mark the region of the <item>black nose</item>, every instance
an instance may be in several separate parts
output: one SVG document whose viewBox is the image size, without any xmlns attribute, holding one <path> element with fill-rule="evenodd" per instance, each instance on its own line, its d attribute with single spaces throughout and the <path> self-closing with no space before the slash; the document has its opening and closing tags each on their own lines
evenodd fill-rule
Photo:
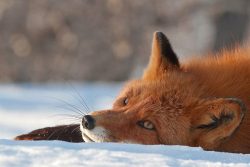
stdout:
<svg viewBox="0 0 250 167">
<path fill-rule="evenodd" d="M 94 128 L 95 126 L 95 121 L 93 117 L 89 115 L 85 115 L 82 119 L 82 124 L 83 128 L 90 130 Z"/>
</svg>

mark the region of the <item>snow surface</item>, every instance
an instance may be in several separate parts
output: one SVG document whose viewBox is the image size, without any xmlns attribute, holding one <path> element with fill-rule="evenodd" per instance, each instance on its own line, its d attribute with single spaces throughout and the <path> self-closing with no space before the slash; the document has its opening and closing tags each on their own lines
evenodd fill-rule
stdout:
<svg viewBox="0 0 250 167">
<path fill-rule="evenodd" d="M 50 166 L 54 167 L 97 166 L 157 166 L 216 166 L 228 166 L 232 167 L 237 166 L 243 167 L 250 166 L 250 155 L 214 152 L 210 151 L 204 151 L 200 148 L 194 148 L 183 146 L 173 146 L 153 145 L 155 146 L 132 144 L 104 143 L 70 143 L 58 141 L 13 141 L 12 138 L 19 134 L 28 132 L 34 129 L 43 127 L 76 122 L 80 121 L 68 115 L 70 114 L 77 115 L 73 111 L 76 107 L 83 111 L 89 111 L 107 108 L 111 106 L 112 101 L 119 91 L 121 84 L 107 84 L 99 83 L 97 84 L 65 84 L 41 85 L 22 84 L 20 85 L 0 85 L 0 167 L 37 167 Z M 79 94 L 82 96 L 90 109 L 85 109 L 81 98 Z"/>
</svg>

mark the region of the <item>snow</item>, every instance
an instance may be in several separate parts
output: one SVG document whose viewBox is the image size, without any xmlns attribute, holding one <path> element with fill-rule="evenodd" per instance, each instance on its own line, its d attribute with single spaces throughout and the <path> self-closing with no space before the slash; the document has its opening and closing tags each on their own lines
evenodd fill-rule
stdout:
<svg viewBox="0 0 250 167">
<path fill-rule="evenodd" d="M 76 123 L 80 122 L 70 115 L 72 115 L 79 117 L 83 116 L 74 108 L 76 108 L 84 112 L 88 112 L 99 109 L 110 108 L 113 100 L 120 89 L 121 84 L 110 84 L 96 83 L 94 84 L 61 84 L 39 85 L 26 84 L 14 85 L 0 85 L 0 138 L 3 139 L 9 139 L 19 134 L 43 127 L 71 123 Z M 88 105 L 88 109 L 84 106 L 81 98 L 84 98 L 85 103 Z"/>
<path fill-rule="evenodd" d="M 1 166 L 21 167 L 24 166 L 38 166 L 42 167 L 49 166 L 55 167 L 60 166 L 131 166 L 145 166 L 143 167 L 152 166 L 229 166 L 250 166 L 250 155 L 242 155 L 238 154 L 222 153 L 203 151 L 199 148 L 191 148 L 183 146 L 162 146 L 164 145 L 149 146 L 130 144 L 104 143 L 81 143 L 75 144 L 57 141 L 28 142 L 26 141 L 18 142 L 7 140 L 0 140 L 0 162 Z"/>
<path fill-rule="evenodd" d="M 67 167 L 88 166 L 159 166 L 216 166 L 225 166 L 232 167 L 237 166 L 241 167 L 250 166 L 250 155 L 214 152 L 210 151 L 204 151 L 200 148 L 193 148 L 185 146 L 149 145 L 129 144 L 107 143 L 70 143 L 58 141 L 13 141 L 12 138 L 17 135 L 38 128 L 80 121 L 68 116 L 68 114 L 77 114 L 73 112 L 72 104 L 83 112 L 106 108 L 110 107 L 113 100 L 119 91 L 121 84 L 114 84 L 93 83 L 91 84 L 60 84 L 40 85 L 24 84 L 14 85 L 8 84 L 0 86 L 0 167 L 41 167 L 46 166 L 56 167 L 63 166 Z M 86 109 L 79 94 L 82 96 L 90 109 Z"/>
</svg>

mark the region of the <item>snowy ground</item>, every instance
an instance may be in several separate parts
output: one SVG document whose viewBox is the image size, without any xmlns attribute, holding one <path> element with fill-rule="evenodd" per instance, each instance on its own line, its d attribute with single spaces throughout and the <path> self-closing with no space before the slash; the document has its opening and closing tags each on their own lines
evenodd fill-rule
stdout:
<svg viewBox="0 0 250 167">
<path fill-rule="evenodd" d="M 91 110 L 111 107 L 111 103 L 121 86 L 120 84 L 73 84 L 73 87 L 69 84 L 37 85 L 21 84 L 23 85 L 0 85 L 0 167 L 19 167 L 28 166 L 33 167 L 54 166 L 52 167 L 67 166 L 71 167 L 78 166 L 157 166 L 243 166 L 250 166 L 250 155 L 235 154 L 212 152 L 203 151 L 199 148 L 194 148 L 179 146 L 150 146 L 127 144 L 103 143 L 83 143 L 77 144 L 55 141 L 29 142 L 31 141 L 13 141 L 12 138 L 18 134 L 24 133 L 37 128 L 75 122 L 79 121 L 69 116 L 69 114 L 77 115 L 72 111 L 75 106 L 81 110 L 86 111 L 78 94 L 82 96 Z"/>
</svg>

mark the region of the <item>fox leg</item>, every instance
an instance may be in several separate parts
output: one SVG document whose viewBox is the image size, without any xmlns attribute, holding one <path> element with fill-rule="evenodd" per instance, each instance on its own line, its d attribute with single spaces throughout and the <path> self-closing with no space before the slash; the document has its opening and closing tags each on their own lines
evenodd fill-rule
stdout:
<svg viewBox="0 0 250 167">
<path fill-rule="evenodd" d="M 58 140 L 70 142 L 76 142 L 74 143 L 83 142 L 85 141 L 82 138 L 82 136 L 80 130 L 80 125 L 78 124 L 72 124 L 70 125 L 63 125 L 52 127 L 48 127 L 35 130 L 30 132 L 30 133 L 17 136 L 16 138 L 15 136 L 15 140 Z"/>
</svg>

